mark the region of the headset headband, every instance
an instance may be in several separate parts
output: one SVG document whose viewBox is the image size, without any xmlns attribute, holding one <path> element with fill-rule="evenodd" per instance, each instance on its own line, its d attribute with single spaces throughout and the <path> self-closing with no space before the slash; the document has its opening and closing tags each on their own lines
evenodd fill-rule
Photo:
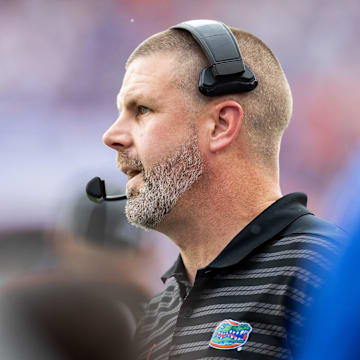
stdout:
<svg viewBox="0 0 360 360">
<path fill-rule="evenodd" d="M 199 91 L 206 96 L 217 96 L 226 94 L 246 92 L 255 89 L 258 83 L 256 77 L 249 68 L 243 61 L 238 44 L 231 31 L 226 25 L 221 22 L 210 20 L 194 20 L 181 23 L 170 28 L 173 29 L 182 29 L 188 31 L 200 46 L 208 60 L 210 65 L 204 68 L 201 72 L 199 82 Z"/>
</svg>

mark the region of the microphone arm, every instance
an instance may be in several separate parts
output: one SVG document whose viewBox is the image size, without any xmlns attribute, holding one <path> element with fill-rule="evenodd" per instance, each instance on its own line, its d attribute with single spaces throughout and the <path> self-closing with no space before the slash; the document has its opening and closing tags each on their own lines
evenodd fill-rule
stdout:
<svg viewBox="0 0 360 360">
<path fill-rule="evenodd" d="M 105 186 L 105 182 L 101 179 L 98 177 L 94 177 L 93 179 L 89 181 L 86 187 L 86 192 L 88 199 L 98 204 L 103 202 L 104 201 L 114 201 L 125 200 L 127 199 L 126 195 L 107 196 L 106 193 Z"/>
</svg>

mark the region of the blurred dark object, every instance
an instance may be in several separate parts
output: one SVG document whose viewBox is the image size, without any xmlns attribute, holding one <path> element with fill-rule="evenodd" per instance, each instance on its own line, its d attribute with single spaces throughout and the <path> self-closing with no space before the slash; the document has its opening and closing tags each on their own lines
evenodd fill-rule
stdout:
<svg viewBox="0 0 360 360">
<path fill-rule="evenodd" d="M 92 244 L 104 247 L 116 247 L 121 249 L 128 248 L 137 248 L 143 236 L 144 230 L 131 226 L 127 221 L 125 214 L 125 202 L 120 203 L 118 202 L 113 203 L 105 202 L 101 204 L 95 204 L 88 199 L 85 193 L 77 196 L 64 205 L 57 226 L 58 227 Z"/>
<path fill-rule="evenodd" d="M 51 241 L 46 235 L 46 231 L 42 228 L 27 229 L 10 229 L 0 232 L 0 288 L 7 285 L 16 279 L 31 275 L 32 276 L 47 273 L 53 271 L 59 265 L 59 258 L 55 253 Z"/>
<path fill-rule="evenodd" d="M 8 360 L 46 360 L 50 359 L 59 360 L 102 360 L 119 359 L 128 360 L 133 359 L 132 354 L 131 341 L 133 326 L 128 306 L 138 301 L 138 296 L 131 290 L 124 288 L 115 290 L 102 284 L 67 280 L 61 281 L 23 284 L 3 291 L 0 297 L 0 358 Z"/>
<path fill-rule="evenodd" d="M 86 279 L 91 279 L 100 283 L 125 284 L 132 284 L 147 297 L 153 294 L 153 271 L 156 261 L 154 251 L 148 248 L 144 239 L 145 231 L 129 224 L 125 215 L 125 202 L 105 202 L 101 204 L 95 204 L 88 199 L 82 187 L 80 193 L 78 192 L 64 201 L 58 215 L 55 233 L 48 235 L 52 240 L 54 251 L 59 259 L 59 267 L 69 275 Z M 109 188 L 110 194 L 123 189 L 112 189 L 110 184 Z"/>
<path fill-rule="evenodd" d="M 35 267 L 40 267 L 43 262 L 48 260 L 52 257 L 48 242 L 46 238 L 44 229 L 40 228 L 35 228 L 33 229 L 19 229 L 7 230 L 0 233 L 0 271 L 25 271 Z"/>
</svg>

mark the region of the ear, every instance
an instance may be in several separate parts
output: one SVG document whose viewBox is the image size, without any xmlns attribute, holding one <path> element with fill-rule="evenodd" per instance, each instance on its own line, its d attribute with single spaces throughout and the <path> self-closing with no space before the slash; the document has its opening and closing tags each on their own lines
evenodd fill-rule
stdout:
<svg viewBox="0 0 360 360">
<path fill-rule="evenodd" d="M 212 152 L 217 152 L 225 148 L 234 142 L 237 137 L 241 127 L 243 119 L 243 110 L 240 104 L 235 101 L 231 100 L 227 100 L 215 105 L 212 121 L 209 143 L 210 148 L 208 149 Z"/>
</svg>

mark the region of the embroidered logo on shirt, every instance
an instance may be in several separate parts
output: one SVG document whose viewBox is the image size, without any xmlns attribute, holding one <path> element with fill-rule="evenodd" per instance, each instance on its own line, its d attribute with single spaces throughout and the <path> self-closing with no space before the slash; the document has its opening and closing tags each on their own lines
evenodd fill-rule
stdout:
<svg viewBox="0 0 360 360">
<path fill-rule="evenodd" d="M 237 349 L 238 351 L 242 350 L 242 346 L 246 343 L 252 330 L 251 324 L 235 321 L 230 319 L 226 319 L 219 323 L 216 328 L 209 343 L 209 346 L 217 349 L 224 350 Z"/>
</svg>

